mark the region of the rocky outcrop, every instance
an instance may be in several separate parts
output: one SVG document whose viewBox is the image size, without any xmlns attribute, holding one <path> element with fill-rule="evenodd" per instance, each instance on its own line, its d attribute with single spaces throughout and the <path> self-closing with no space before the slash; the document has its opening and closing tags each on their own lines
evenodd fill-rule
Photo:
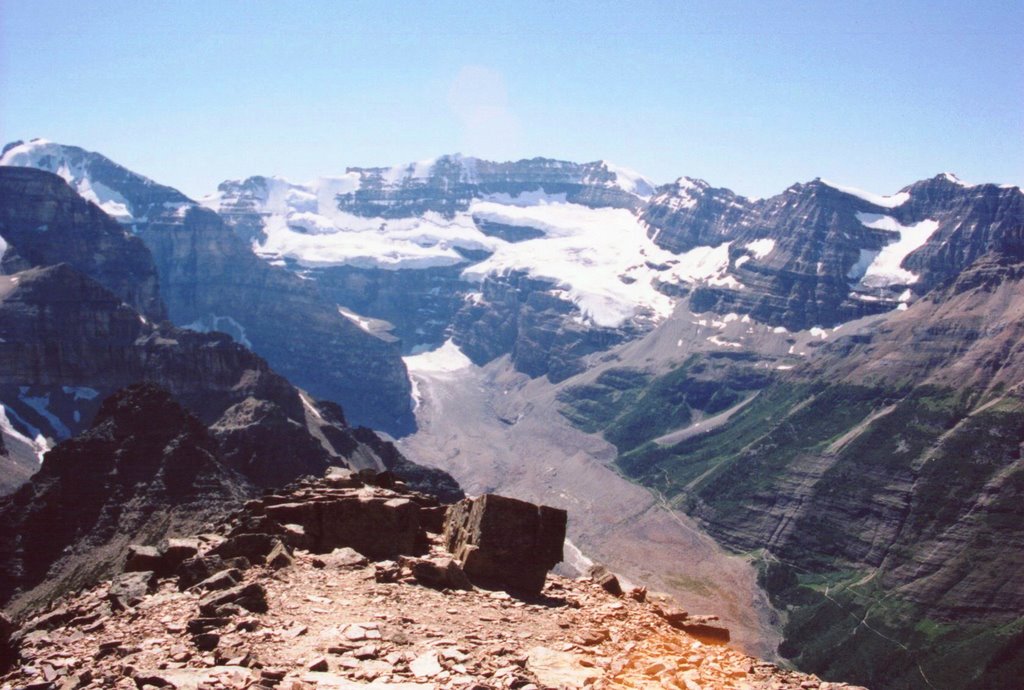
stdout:
<svg viewBox="0 0 1024 690">
<path fill-rule="evenodd" d="M 681 177 L 673 183 L 659 188 L 657 192 L 639 212 L 639 216 L 648 228 L 648 234 L 658 245 L 678 254 L 684 253 L 698 246 L 715 246 L 734 239 L 742 232 L 752 230 L 742 227 L 749 223 L 749 216 L 754 210 L 756 203 L 727 189 L 712 187 L 703 180 Z"/>
<path fill-rule="evenodd" d="M 491 494 L 486 494 L 477 498 L 463 500 L 449 508 L 444 527 L 444 547 L 454 555 L 471 582 L 479 586 L 504 589 L 529 594 L 537 594 L 542 590 L 548 571 L 561 561 L 567 518 L 567 511 Z"/>
<path fill-rule="evenodd" d="M 243 477 L 218 462 L 217 444 L 200 421 L 177 404 L 168 393 L 152 385 L 133 386 L 105 401 L 90 430 L 56 447 L 48 453 L 39 473 L 13 495 L 0 501 L 0 557 L 6 565 L 0 579 L 0 601 L 21 593 L 15 607 L 20 609 L 111 573 L 120 562 L 129 542 L 141 538 L 156 540 L 176 531 L 198 531 L 214 516 L 222 514 L 226 506 L 245 497 L 253 488 Z"/>
<path fill-rule="evenodd" d="M 430 586 L 411 575 L 395 580 L 368 577 L 368 571 L 383 572 L 389 563 L 346 562 L 298 549 L 287 567 L 225 568 L 208 580 L 184 590 L 173 576 L 149 581 L 149 573 L 132 573 L 71 596 L 46 611 L 27 617 L 15 637 L 23 661 L 0 679 L 0 687 L 35 687 L 47 683 L 90 690 L 128 684 L 135 686 L 244 688 L 249 687 L 329 688 L 364 686 L 419 690 L 481 686 L 582 688 L 727 687 L 740 684 L 753 690 L 812 688 L 835 690 L 852 687 L 785 670 L 714 642 L 704 642 L 672 626 L 661 614 L 661 604 L 649 603 L 643 596 L 615 597 L 591 582 L 551 576 L 542 596 L 521 601 L 503 592 Z M 429 558 L 408 559 L 407 572 L 422 572 L 446 559 L 436 547 Z M 138 583 L 124 610 L 110 605 L 124 596 L 129 579 Z"/>
<path fill-rule="evenodd" d="M 541 190 L 551 196 L 564 195 L 565 201 L 598 207 L 637 208 L 641 198 L 654 192 L 652 185 L 643 179 L 631 180 L 603 161 L 581 164 L 542 158 L 503 163 L 457 156 L 444 156 L 432 161 L 393 168 L 348 168 L 346 174 L 356 182 L 357 189 L 337 194 L 337 208 L 361 216 L 392 218 L 415 216 L 431 211 L 450 217 L 458 211 L 468 210 L 470 200 L 491 195 L 518 196 L 523 193 Z"/>
<path fill-rule="evenodd" d="M 1024 195 L 1018 187 L 991 184 L 967 185 L 947 173 L 908 186 L 903 191 L 909 195 L 909 201 L 895 210 L 902 223 L 907 224 L 930 218 L 938 221 L 938 227 L 927 243 L 906 257 L 905 268 L 920 275 L 920 281 L 913 286 L 916 292 L 923 294 L 934 288 L 947 285 L 986 254 L 992 253 L 1024 259 L 1024 244 L 1021 233 L 1024 226 Z"/>
<path fill-rule="evenodd" d="M 29 168 L 0 167 L 0 234 L 7 246 L 0 265 L 6 275 L 29 268 L 65 263 L 104 286 L 128 305 L 151 320 L 158 321 L 165 317 L 166 311 L 161 299 L 156 270 L 152 258 L 141 241 L 125 232 L 124 228 L 100 210 L 80 197 L 61 178 L 46 172 Z"/>
<path fill-rule="evenodd" d="M 798 330 L 816 326 L 831 326 L 867 315 L 888 311 L 909 300 L 907 289 L 918 296 L 949 281 L 983 255 L 1005 246 L 1020 250 L 1019 229 L 1024 218 L 1024 196 L 1018 188 L 993 185 L 967 185 L 946 174 L 908 186 L 893 197 L 877 197 L 819 180 L 792 186 L 780 195 L 755 202 L 686 178 L 659 191 L 640 212 L 651 238 L 663 247 L 679 254 L 698 246 L 730 243 L 727 275 L 734 280 L 694 286 L 691 305 L 695 311 L 747 314 L 762 322 Z M 894 277 L 862 279 L 869 263 L 910 228 L 925 226 L 933 229 L 896 262 L 904 271 Z"/>
</svg>

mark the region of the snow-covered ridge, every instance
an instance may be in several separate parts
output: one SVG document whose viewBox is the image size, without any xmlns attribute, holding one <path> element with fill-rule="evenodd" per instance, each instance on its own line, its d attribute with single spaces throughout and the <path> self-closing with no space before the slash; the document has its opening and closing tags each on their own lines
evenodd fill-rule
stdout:
<svg viewBox="0 0 1024 690">
<path fill-rule="evenodd" d="M 62 145 L 41 138 L 9 146 L 0 158 L 0 166 L 29 167 L 44 170 L 60 176 L 84 199 L 95 204 L 108 215 L 125 225 L 146 221 L 145 211 L 133 208 L 130 200 L 126 198 L 120 190 L 114 189 L 100 181 L 101 176 L 94 168 L 119 169 L 139 183 L 151 187 L 161 187 L 151 180 L 124 169 L 101 155 L 75 147 Z M 169 188 L 164 188 L 175 200 L 162 202 L 160 211 L 180 216 L 193 204 L 179 193 Z"/>
<path fill-rule="evenodd" d="M 106 213 L 122 223 L 129 223 L 134 220 L 127 201 L 121 194 L 91 179 L 88 162 L 85 156 L 71 152 L 64 146 L 42 139 L 36 139 L 13 147 L 0 157 L 0 165 L 20 167 L 31 167 L 49 171 L 61 177 L 85 199 L 94 203 Z"/>
<path fill-rule="evenodd" d="M 885 208 L 895 208 L 907 202 L 910 198 L 910 194 L 906 192 L 900 192 L 894 195 L 887 196 L 876 194 L 852 187 L 841 185 L 819 177 L 821 183 L 840 191 L 851 195 L 873 204 Z"/>
</svg>

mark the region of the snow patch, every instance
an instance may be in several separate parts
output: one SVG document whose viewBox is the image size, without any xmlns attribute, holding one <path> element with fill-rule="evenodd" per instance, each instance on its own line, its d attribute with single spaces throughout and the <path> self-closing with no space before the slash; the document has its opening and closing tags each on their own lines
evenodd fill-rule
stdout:
<svg viewBox="0 0 1024 690">
<path fill-rule="evenodd" d="M 567 203 L 567 196 L 565 193 L 549 194 L 543 190 L 543 188 L 538 187 L 538 189 L 531 191 L 525 191 L 515 195 L 511 195 L 507 193 L 493 193 L 484 195 L 480 201 L 496 203 L 509 206 L 527 206 L 547 204 L 562 204 Z"/>
<path fill-rule="evenodd" d="M 203 333 L 216 331 L 228 334 L 237 342 L 249 349 L 253 349 L 252 344 L 247 337 L 245 328 L 236 320 L 230 316 L 220 316 L 215 314 L 211 314 L 181 327 Z"/>
<path fill-rule="evenodd" d="M 943 172 L 940 176 L 947 181 L 966 188 L 977 186 L 964 181 L 954 174 L 950 172 Z"/>
<path fill-rule="evenodd" d="M 901 268 L 901 264 L 909 254 L 925 244 L 938 228 L 938 220 L 924 220 L 909 226 L 902 225 L 893 217 L 876 214 L 858 213 L 857 218 L 865 226 L 869 228 L 891 231 L 899 233 L 899 239 L 885 247 L 873 257 L 859 282 L 868 287 L 882 287 L 892 285 L 905 285 L 914 283 L 919 279 L 916 274 Z M 863 252 L 858 265 L 865 260 Z"/>
<path fill-rule="evenodd" d="M 415 355 L 404 357 L 403 359 L 409 372 L 413 374 L 443 374 L 456 372 L 472 366 L 472 362 L 450 338 L 441 346 L 434 350 Z"/>
<path fill-rule="evenodd" d="M 322 415 L 314 404 L 305 393 L 300 391 L 299 395 L 304 407 L 317 419 L 323 421 Z"/>
<path fill-rule="evenodd" d="M 723 340 L 717 335 L 714 335 L 707 338 L 708 341 L 715 345 L 720 346 L 739 348 L 743 345 L 740 343 Z"/>
<path fill-rule="evenodd" d="M 7 415 L 7 409 L 4 405 L 0 404 L 0 432 L 30 447 L 36 456 L 39 463 L 42 463 L 44 454 L 52 447 L 48 440 L 44 437 L 35 429 L 29 425 L 25 424 L 25 426 L 30 428 L 35 435 L 34 439 L 27 436 L 18 431 L 13 425 Z"/>
<path fill-rule="evenodd" d="M 705 283 L 715 286 L 738 288 L 743 287 L 736 279 L 727 274 L 729 263 L 729 248 L 731 243 L 727 242 L 716 247 L 708 246 L 695 247 L 683 254 L 676 256 L 676 263 L 670 270 L 670 275 L 680 281 L 694 283 Z"/>
<path fill-rule="evenodd" d="M 647 310 L 657 319 L 669 318 L 674 305 L 672 299 L 656 290 L 651 282 L 662 272 L 650 266 L 671 263 L 675 256 L 652 243 L 636 216 L 624 209 L 594 208 L 568 203 L 551 203 L 528 207 L 507 206 L 487 201 L 476 201 L 469 207 L 472 216 L 508 225 L 533 227 L 544 232 L 546 236 L 515 243 L 492 241 L 493 253 L 490 257 L 463 270 L 463 278 L 480 282 L 488 275 L 522 271 L 532 277 L 553 282 L 561 295 L 579 308 L 585 320 L 601 327 L 616 327 L 642 310 Z"/>
<path fill-rule="evenodd" d="M 602 165 L 616 177 L 615 184 L 621 189 L 642 198 L 648 198 L 654 194 L 655 189 L 655 185 L 649 180 L 636 171 L 623 167 L 615 165 L 607 161 L 601 161 Z"/>
<path fill-rule="evenodd" d="M 19 387 L 19 400 L 31 408 L 47 421 L 59 438 L 63 439 L 68 438 L 72 435 L 69 428 L 55 415 L 49 410 L 50 400 L 50 396 L 48 393 L 41 396 L 31 396 L 27 394 L 29 389 L 26 385 Z"/>
<path fill-rule="evenodd" d="M 66 395 L 73 396 L 74 400 L 93 400 L 99 395 L 99 391 L 89 387 L 75 387 L 65 386 L 61 388 Z"/>
<path fill-rule="evenodd" d="M 776 243 L 774 239 L 768 238 L 755 240 L 745 245 L 745 248 L 753 254 L 755 258 L 759 260 L 764 258 L 770 254 L 774 249 Z"/>
<path fill-rule="evenodd" d="M 371 324 L 369 320 L 354 312 L 350 311 L 339 305 L 338 308 L 339 313 L 344 317 L 354 322 L 365 332 L 372 333 Z"/>
</svg>

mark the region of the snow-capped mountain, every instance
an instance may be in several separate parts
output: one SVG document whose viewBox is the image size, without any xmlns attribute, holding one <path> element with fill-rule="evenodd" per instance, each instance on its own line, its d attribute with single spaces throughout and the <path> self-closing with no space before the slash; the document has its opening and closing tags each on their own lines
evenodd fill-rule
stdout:
<svg viewBox="0 0 1024 690">
<path fill-rule="evenodd" d="M 439 159 L 386 168 L 349 168 L 343 175 L 301 184 L 264 176 L 226 182 L 202 202 L 219 213 L 266 260 L 309 277 L 353 313 L 391 323 L 407 354 L 439 346 L 450 336 L 479 364 L 508 352 L 524 372 L 561 378 L 580 369 L 580 357 L 595 350 L 586 341 L 609 343 L 636 336 L 668 318 L 679 303 L 688 299 L 695 311 L 747 314 L 763 323 L 792 330 L 834 326 L 857 317 L 903 308 L 936 283 L 930 271 L 914 271 L 931 237 L 941 238 L 965 217 L 994 205 L 992 223 L 1013 222 L 1022 196 L 1017 188 L 957 185 L 949 175 L 935 179 L 948 185 L 942 204 L 919 202 L 924 182 L 888 197 L 820 180 L 795 185 L 769 200 L 752 200 L 685 176 L 656 190 L 645 178 L 604 162 L 581 165 L 544 159 L 497 163 L 449 155 Z M 959 251 L 961 269 L 984 248 L 984 241 L 967 240 L 977 251 Z"/>
<path fill-rule="evenodd" d="M 222 330 L 267 359 L 274 368 L 316 396 L 340 402 L 349 412 L 351 421 L 398 434 L 407 433 L 413 426 L 408 383 L 397 343 L 386 334 L 369 333 L 318 291 L 317 286 L 255 257 L 246 242 L 237 237 L 217 215 L 178 192 L 120 166 L 100 154 L 42 140 L 7 145 L 0 160 L 0 166 L 39 168 L 60 176 L 83 197 L 103 210 L 142 240 L 156 265 L 160 295 L 166 304 L 169 317 L 175 324 L 198 330 Z M 22 236 L 19 246 L 25 248 L 32 234 Z"/>
</svg>

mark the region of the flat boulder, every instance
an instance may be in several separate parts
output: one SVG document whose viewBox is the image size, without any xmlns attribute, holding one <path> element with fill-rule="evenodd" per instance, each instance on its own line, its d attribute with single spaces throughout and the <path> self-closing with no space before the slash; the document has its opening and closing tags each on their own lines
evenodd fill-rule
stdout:
<svg viewBox="0 0 1024 690">
<path fill-rule="evenodd" d="M 128 547 L 124 568 L 124 572 L 156 572 L 163 569 L 163 557 L 158 547 L 134 544 Z"/>
<path fill-rule="evenodd" d="M 250 583 L 218 591 L 211 592 L 200 599 L 199 604 L 200 612 L 204 615 L 216 615 L 218 610 L 223 606 L 232 605 L 243 608 L 255 613 L 265 613 L 268 609 L 266 591 L 263 586 L 258 583 Z"/>
<path fill-rule="evenodd" d="M 567 520 L 566 511 L 493 494 L 486 494 L 476 498 L 465 499 L 449 507 L 444 529 L 444 546 L 459 562 L 472 584 L 491 589 L 500 589 L 529 595 L 538 594 L 543 588 L 548 571 L 562 560 Z"/>
<path fill-rule="evenodd" d="M 420 506 L 405 497 L 393 497 L 354 493 L 349 495 L 326 497 L 319 500 L 268 505 L 265 510 L 267 516 L 282 525 L 287 524 L 300 526 L 305 536 L 304 541 L 311 552 L 319 554 L 329 553 L 338 548 L 349 547 L 374 560 L 396 557 L 403 554 L 416 554 L 424 540 L 420 519 Z"/>
<path fill-rule="evenodd" d="M 436 589 L 458 589 L 467 590 L 472 589 L 472 584 L 456 560 L 450 557 L 440 556 L 434 556 L 425 558 L 409 557 L 402 557 L 398 562 L 403 574 L 407 572 L 419 584 Z"/>
</svg>

